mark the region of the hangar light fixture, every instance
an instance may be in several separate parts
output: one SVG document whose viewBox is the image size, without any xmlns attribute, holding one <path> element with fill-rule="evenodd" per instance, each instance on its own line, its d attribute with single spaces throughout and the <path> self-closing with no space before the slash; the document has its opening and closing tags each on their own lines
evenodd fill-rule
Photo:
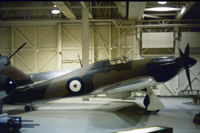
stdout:
<svg viewBox="0 0 200 133">
<path fill-rule="evenodd" d="M 159 4 L 163 5 L 167 3 L 166 1 L 158 1 Z"/>
<path fill-rule="evenodd" d="M 185 6 L 181 9 L 180 14 L 181 15 L 186 11 L 186 7 Z"/>
<path fill-rule="evenodd" d="M 60 12 L 60 10 L 56 9 L 51 10 L 51 13 L 54 14 L 59 14 Z"/>
<path fill-rule="evenodd" d="M 152 8 L 147 8 L 143 10 L 148 11 L 162 11 L 160 12 L 165 11 L 175 11 L 182 10 L 180 8 L 170 7 L 154 7 Z"/>
</svg>

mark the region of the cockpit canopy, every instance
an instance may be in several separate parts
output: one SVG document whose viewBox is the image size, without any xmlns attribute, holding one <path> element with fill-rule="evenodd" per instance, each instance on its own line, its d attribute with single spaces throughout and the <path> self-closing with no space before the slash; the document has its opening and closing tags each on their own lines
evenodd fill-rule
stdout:
<svg viewBox="0 0 200 133">
<path fill-rule="evenodd" d="M 121 57 L 113 58 L 109 60 L 105 60 L 99 61 L 94 63 L 92 68 L 96 68 L 110 66 L 114 65 L 123 64 L 131 61 L 131 59 L 127 58 L 129 57 L 123 56 Z"/>
<path fill-rule="evenodd" d="M 126 63 L 130 61 L 130 59 L 128 57 L 124 56 L 120 57 L 114 58 L 110 60 L 109 61 L 111 65 L 113 65 Z"/>
</svg>

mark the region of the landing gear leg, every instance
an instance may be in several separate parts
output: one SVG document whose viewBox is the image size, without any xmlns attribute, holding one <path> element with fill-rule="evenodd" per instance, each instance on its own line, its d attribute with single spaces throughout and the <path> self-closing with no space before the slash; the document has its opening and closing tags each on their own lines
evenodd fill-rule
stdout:
<svg viewBox="0 0 200 133">
<path fill-rule="evenodd" d="M 156 113 L 160 111 L 160 109 L 163 109 L 164 107 L 164 105 L 162 103 L 152 90 L 153 89 L 147 88 L 149 89 L 145 89 L 147 94 L 145 97 L 143 102 L 147 112 Z"/>
<path fill-rule="evenodd" d="M 148 107 L 148 106 L 150 103 L 149 97 L 150 96 L 146 95 L 144 100 L 143 103 L 147 112 L 153 114 L 157 113 L 161 110 L 160 109 L 156 110 L 150 110 L 149 112 Z"/>
<path fill-rule="evenodd" d="M 26 104 L 24 107 L 24 111 L 27 112 L 34 111 L 34 108 L 32 104 Z"/>
<path fill-rule="evenodd" d="M 147 112 L 148 105 L 150 104 L 150 100 L 148 95 L 146 93 L 145 99 L 144 97 L 143 103 L 145 107 L 145 108 Z M 147 93 L 147 88 L 146 88 L 141 91 L 143 91 Z"/>
</svg>

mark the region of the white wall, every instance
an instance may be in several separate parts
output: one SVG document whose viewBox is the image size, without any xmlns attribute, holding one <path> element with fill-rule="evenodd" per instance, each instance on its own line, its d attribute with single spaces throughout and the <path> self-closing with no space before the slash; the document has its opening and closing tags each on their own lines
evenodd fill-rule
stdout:
<svg viewBox="0 0 200 133">
<path fill-rule="evenodd" d="M 150 33 L 142 33 L 142 48 L 172 48 L 174 47 L 173 43 L 174 45 L 174 33 L 172 32 L 152 32 Z"/>
<path fill-rule="evenodd" d="M 200 47 L 200 32 L 182 32 L 181 43 L 182 41 L 182 47 L 180 48 L 184 49 L 188 43 L 189 43 L 191 47 L 195 48 L 196 47 Z"/>
<path fill-rule="evenodd" d="M 58 48 L 57 44 L 58 34 L 58 25 L 53 25 L 51 26 L 20 26 L 6 27 L 0 28 L 0 52 L 4 55 L 8 55 L 16 50 L 19 46 L 25 42 L 28 44 L 17 54 L 13 57 L 12 61 L 13 65 L 28 73 L 35 72 L 41 72 L 46 71 L 57 70 L 57 56 Z M 92 62 L 109 58 L 109 54 L 114 57 L 125 55 L 133 59 L 139 56 L 139 42 L 136 38 L 136 35 L 133 30 L 127 29 L 122 29 L 111 27 L 111 31 L 109 30 L 109 26 L 94 26 L 90 28 L 90 42 L 89 47 L 90 45 L 89 55 L 90 63 Z M 61 67 L 62 70 L 78 68 L 80 67 L 79 61 L 77 56 L 79 55 L 82 56 L 82 27 L 80 26 L 75 27 L 67 26 L 61 26 L 61 56 L 62 60 Z M 109 38 L 109 34 L 111 35 Z"/>
</svg>

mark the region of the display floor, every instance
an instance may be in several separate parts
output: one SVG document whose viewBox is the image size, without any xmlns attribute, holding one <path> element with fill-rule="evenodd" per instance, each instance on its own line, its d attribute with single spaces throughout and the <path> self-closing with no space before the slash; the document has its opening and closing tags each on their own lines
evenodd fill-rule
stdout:
<svg viewBox="0 0 200 133">
<path fill-rule="evenodd" d="M 64 133 L 68 132 L 73 133 L 112 133 L 123 130 L 127 130 L 136 128 L 140 128 L 148 126 L 164 126 L 173 128 L 174 133 L 200 133 L 200 126 L 196 126 L 193 122 L 194 115 L 200 111 L 200 105 L 194 105 L 191 98 L 176 98 L 166 97 L 161 99 L 165 106 L 165 108 L 155 115 L 146 113 L 143 107 L 143 98 L 136 98 L 136 100 L 118 100 L 106 98 L 92 98 L 88 101 L 84 101 L 80 98 L 68 98 L 51 101 L 47 103 L 43 103 L 37 104 L 37 111 L 29 112 L 28 113 L 23 111 L 23 106 L 19 105 L 12 106 L 8 105 L 4 105 L 4 112 L 8 112 L 10 114 L 23 117 L 23 119 L 30 120 L 34 120 L 34 123 L 38 123 L 41 125 L 34 128 L 21 129 L 21 133 Z"/>
</svg>

